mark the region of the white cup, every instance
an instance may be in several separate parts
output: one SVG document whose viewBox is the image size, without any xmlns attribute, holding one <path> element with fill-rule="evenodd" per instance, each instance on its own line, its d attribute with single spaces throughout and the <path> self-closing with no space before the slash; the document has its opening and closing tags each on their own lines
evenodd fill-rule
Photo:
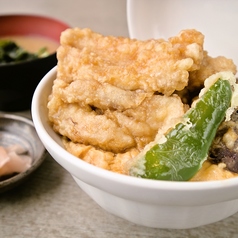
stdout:
<svg viewBox="0 0 238 238">
<path fill-rule="evenodd" d="M 204 45 L 204 49 L 207 50 L 210 56 L 214 57 L 222 55 L 233 60 L 238 68 L 238 0 L 157 0 L 127 0 L 127 15 L 129 34 L 131 38 L 135 38 L 143 40 L 151 38 L 162 38 L 166 39 L 177 34 L 184 29 L 195 29 L 203 33 L 205 37 Z"/>
</svg>

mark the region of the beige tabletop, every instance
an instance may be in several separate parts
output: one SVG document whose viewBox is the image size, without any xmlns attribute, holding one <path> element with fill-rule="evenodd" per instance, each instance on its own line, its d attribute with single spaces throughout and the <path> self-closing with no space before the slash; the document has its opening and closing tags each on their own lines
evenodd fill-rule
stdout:
<svg viewBox="0 0 238 238">
<path fill-rule="evenodd" d="M 50 238 L 72 237 L 93 238 L 101 237 L 110 238 L 128 237 L 133 238 L 137 237 L 180 238 L 234 238 L 238 237 L 238 213 L 222 221 L 209 225 L 193 229 L 185 230 L 177 230 L 155 229 L 138 226 L 108 213 L 101 208 L 84 193 L 76 184 L 69 173 L 67 172 L 48 155 L 45 161 L 29 180 L 16 188 L 0 195 L 0 238 L 25 238 L 29 237 Z M 0 0 L 0 14 L 11 13 L 34 13 L 46 15 L 58 18 L 66 22 L 75 27 L 88 27 L 103 34 L 107 34 L 119 36 L 128 36 L 128 32 L 126 18 L 126 0 L 17 0 Z M 25 116 L 30 117 L 30 111 L 17 113 Z"/>
</svg>

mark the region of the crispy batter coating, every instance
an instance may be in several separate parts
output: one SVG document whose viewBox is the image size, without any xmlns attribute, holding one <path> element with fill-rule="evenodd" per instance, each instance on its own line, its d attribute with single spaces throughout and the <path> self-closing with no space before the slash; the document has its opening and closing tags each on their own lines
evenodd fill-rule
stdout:
<svg viewBox="0 0 238 238">
<path fill-rule="evenodd" d="M 219 56 L 215 58 L 209 56 L 207 51 L 204 51 L 203 55 L 203 59 L 199 68 L 200 69 L 189 72 L 189 81 L 188 86 L 183 89 L 183 90 L 175 92 L 181 97 L 183 103 L 190 104 L 195 96 L 197 96 L 200 90 L 203 88 L 205 79 L 212 75 L 213 74 L 223 71 L 230 71 L 235 75 L 237 72 L 237 68 L 232 59 L 227 59 L 227 58 L 223 56 Z"/>
<path fill-rule="evenodd" d="M 145 98 L 154 95 L 151 93 L 146 93 L 140 90 L 134 91 L 124 90 L 110 84 L 106 83 L 101 83 L 94 79 L 84 79 L 82 84 L 82 80 L 77 80 L 73 81 L 69 84 L 62 80 L 58 79 L 55 83 L 58 88 L 64 88 L 58 92 L 61 99 L 65 102 L 69 103 L 73 103 L 84 102 L 84 103 L 104 110 L 109 109 L 122 111 L 126 109 L 138 107 L 145 99 Z"/>
<path fill-rule="evenodd" d="M 163 125 L 164 121 L 174 117 L 181 117 L 184 113 L 184 106 L 178 96 L 171 96 L 153 95 L 149 94 L 136 105 L 130 101 L 130 96 L 128 99 L 128 105 L 124 106 L 124 100 L 121 100 L 123 104 L 116 106 L 110 100 L 110 94 L 113 99 L 115 90 L 108 91 L 108 84 L 101 84 L 100 90 L 105 91 L 98 94 L 93 94 L 94 98 L 88 102 L 86 96 L 78 96 L 78 88 L 86 82 L 83 80 L 77 83 L 78 87 L 73 82 L 67 86 L 60 79 L 56 79 L 53 89 L 53 94 L 48 104 L 50 120 L 54 123 L 54 130 L 67 137 L 74 142 L 79 142 L 88 145 L 92 145 L 101 149 L 117 153 L 123 152 L 133 148 L 141 149 L 149 142 L 154 139 L 159 128 Z M 123 97 L 128 92 L 120 89 L 117 93 L 118 98 Z M 87 96 L 88 92 L 79 90 L 79 92 Z M 107 100 L 109 105 L 113 104 L 112 107 L 105 107 Z M 106 102 L 101 103 L 107 93 Z M 141 92 L 134 92 L 140 96 Z M 72 84 L 76 87 L 71 88 Z M 115 110 L 118 106 L 119 110 Z M 119 100 L 117 104 L 121 101 Z"/>
<path fill-rule="evenodd" d="M 146 145 L 154 140 L 158 132 L 166 129 L 184 114 L 189 107 L 182 102 L 181 98 L 186 96 L 183 92 L 189 92 L 193 89 L 201 86 L 206 78 L 215 72 L 222 70 L 236 70 L 233 62 L 221 57 L 213 59 L 203 50 L 203 44 L 204 36 L 196 30 L 185 30 L 166 41 L 162 39 L 142 41 L 121 37 L 103 36 L 88 29 L 75 28 L 66 30 L 61 36 L 61 45 L 57 52 L 58 61 L 57 74 L 48 103 L 49 119 L 55 131 L 62 135 L 64 146 L 69 152 L 91 164 L 115 172 L 127 174 L 124 164 L 129 160 L 137 155 Z"/>
<path fill-rule="evenodd" d="M 118 173 L 125 174 L 128 172 L 124 169 L 126 168 L 126 164 L 129 160 L 137 155 L 138 155 L 139 151 L 135 148 L 133 148 L 123 153 L 118 153 L 116 154 L 111 152 L 105 151 L 103 151 L 94 147 L 90 145 L 86 145 L 79 143 L 75 143 L 71 141 L 64 137 L 63 139 L 63 143 L 67 151 L 68 151 L 77 157 L 82 159 L 87 162 L 98 167 L 112 171 Z"/>
<path fill-rule="evenodd" d="M 226 169 L 226 165 L 222 163 L 219 163 L 218 165 L 210 163 L 209 161 L 205 161 L 202 166 L 202 167 L 198 172 L 190 181 L 194 182 L 197 181 L 207 181 L 222 180 L 236 177 L 238 176 L 237 173 L 234 173 Z"/>
<path fill-rule="evenodd" d="M 228 59 L 223 56 L 219 56 L 215 58 L 209 56 L 207 52 L 205 50 L 204 52 L 204 57 L 202 61 L 202 63 L 199 70 L 196 70 L 192 72 L 190 72 L 188 90 L 192 91 L 198 88 L 199 90 L 202 86 L 203 87 L 204 80 L 213 74 L 223 71 L 230 71 L 234 74 L 236 74 L 237 70 L 236 66 L 231 59 Z"/>
<path fill-rule="evenodd" d="M 161 39 L 142 41 L 126 38 L 109 36 L 105 37 L 88 29 L 82 29 L 77 28 L 66 30 L 61 37 L 61 46 L 57 52 L 59 61 L 58 66 L 59 73 L 57 77 L 62 78 L 66 75 L 71 75 L 66 79 L 70 82 L 80 78 L 87 79 L 94 79 L 102 83 L 107 83 L 126 90 L 136 90 L 140 89 L 149 92 L 157 91 L 166 95 L 170 95 L 176 90 L 182 90 L 188 83 L 189 72 L 199 68 L 203 57 L 203 35 L 199 32 L 195 30 L 189 30 L 183 31 L 177 36 L 171 38 L 167 41 Z"/>
</svg>

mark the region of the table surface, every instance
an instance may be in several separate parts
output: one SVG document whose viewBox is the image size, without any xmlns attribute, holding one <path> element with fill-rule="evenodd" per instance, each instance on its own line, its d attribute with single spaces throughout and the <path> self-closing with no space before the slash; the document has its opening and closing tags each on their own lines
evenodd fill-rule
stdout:
<svg viewBox="0 0 238 238">
<path fill-rule="evenodd" d="M 46 159 L 37 171 L 32 175 L 31 179 L 25 182 L 13 190 L 0 194 L 0 238 L 31 237 L 51 238 L 70 237 L 103 237 L 107 238 L 132 237 L 185 238 L 215 237 L 226 238 L 233 238 L 238 237 L 238 213 L 222 221 L 198 228 L 185 230 L 177 230 L 155 229 L 138 226 L 108 213 L 101 208 L 79 188 L 70 175 L 48 155 Z M 82 28 L 87 27 L 102 34 L 120 36 L 128 36 L 128 31 L 126 17 L 126 0 L 102 0 L 98 1 L 94 0 L 43 0 L 39 1 L 25 0 L 14 0 L 8 1 L 4 0 L 0 0 L 0 14 L 11 13 L 32 13 L 41 14 L 58 18 L 68 23 L 73 27 L 78 27 Z M 16 113 L 31 118 L 30 111 L 26 111 Z"/>
</svg>

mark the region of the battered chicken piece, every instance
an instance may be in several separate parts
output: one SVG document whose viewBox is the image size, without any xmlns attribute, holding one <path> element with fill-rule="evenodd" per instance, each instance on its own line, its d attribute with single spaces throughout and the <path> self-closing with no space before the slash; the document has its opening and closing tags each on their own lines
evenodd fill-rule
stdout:
<svg viewBox="0 0 238 238">
<path fill-rule="evenodd" d="M 79 158 L 87 162 L 100 168 L 106 169 L 117 173 L 126 174 L 125 167 L 126 169 L 125 164 L 132 158 L 136 156 L 139 152 L 139 150 L 135 149 L 136 148 L 131 149 L 126 152 L 122 153 L 118 153 L 116 154 L 111 152 L 105 151 L 103 151 L 92 146 L 73 142 L 64 137 L 63 139 L 63 143 L 67 151 Z"/>
<path fill-rule="evenodd" d="M 235 75 L 237 71 L 236 65 L 234 64 L 233 60 L 229 59 L 223 56 L 219 56 L 215 58 L 209 56 L 207 52 L 205 50 L 204 53 L 204 57 L 201 64 L 200 69 L 192 72 L 190 72 L 188 89 L 191 92 L 195 90 L 201 89 L 206 78 L 207 78 L 213 74 L 223 71 L 230 71 Z"/>
<path fill-rule="evenodd" d="M 57 54 L 58 60 L 58 78 L 64 80 L 69 83 L 77 79 L 94 79 L 102 83 L 107 83 L 126 90 L 136 90 L 140 89 L 149 92 L 157 91 L 166 95 L 170 95 L 176 90 L 182 90 L 188 83 L 189 71 L 198 70 L 203 58 L 203 42 L 204 36 L 199 32 L 195 30 L 188 30 L 182 31 L 178 36 L 171 38 L 167 41 L 161 39 L 142 41 L 122 37 L 104 36 L 93 32 L 89 29 L 83 29 L 75 28 L 73 29 L 68 29 L 61 34 L 61 46 L 58 50 Z"/>
<path fill-rule="evenodd" d="M 178 96 L 173 96 L 149 95 L 136 107 L 127 108 L 122 111 L 108 108 L 104 109 L 104 104 L 101 108 L 99 105 L 100 99 L 97 101 L 97 94 L 95 94 L 95 103 L 98 107 L 96 108 L 93 103 L 92 105 L 86 104 L 86 101 L 80 101 L 77 93 L 73 93 L 68 87 L 64 88 L 60 88 L 56 79 L 51 98 L 48 104 L 49 110 L 49 118 L 53 123 L 54 130 L 67 137 L 74 142 L 78 142 L 87 145 L 92 145 L 98 148 L 116 153 L 124 152 L 131 148 L 141 149 L 154 138 L 159 128 L 163 125 L 165 121 L 174 118 L 180 117 L 184 114 L 185 110 L 184 106 Z M 65 97 L 69 94 L 69 101 Z M 65 89 L 67 93 L 63 93 L 62 93 Z M 60 96 L 64 94 L 64 97 Z"/>
<path fill-rule="evenodd" d="M 227 59 L 227 58 L 223 56 L 219 56 L 215 58 L 209 56 L 207 51 L 204 51 L 203 58 L 202 62 L 199 69 L 194 71 L 189 72 L 189 81 L 188 86 L 183 89 L 183 90 L 175 92 L 181 97 L 181 98 L 183 102 L 190 105 L 195 97 L 199 94 L 200 90 L 203 88 L 205 79 L 214 74 L 219 72 L 226 71 L 230 71 L 235 75 L 237 72 L 237 68 L 232 59 Z"/>
<path fill-rule="evenodd" d="M 96 108 L 100 108 L 104 110 L 108 109 L 112 109 L 122 111 L 131 108 L 135 108 L 141 104 L 146 97 L 154 95 L 151 93 L 145 93 L 144 91 L 138 90 L 134 91 L 124 90 L 107 83 L 101 83 L 94 79 L 86 79 L 82 81 L 78 80 L 73 81 L 68 85 L 64 80 L 57 79 L 54 84 L 56 85 L 55 87 L 59 89 L 58 93 L 60 94 L 59 96 L 64 102 L 69 103 L 74 103 L 83 102 Z"/>
</svg>

